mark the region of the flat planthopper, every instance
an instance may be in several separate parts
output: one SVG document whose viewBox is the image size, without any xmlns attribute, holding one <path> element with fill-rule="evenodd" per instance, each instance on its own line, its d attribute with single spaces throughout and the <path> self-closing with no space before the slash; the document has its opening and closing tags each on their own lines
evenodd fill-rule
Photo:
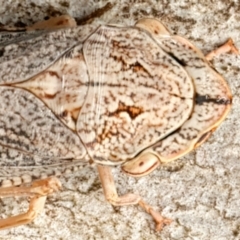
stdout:
<svg viewBox="0 0 240 240">
<path fill-rule="evenodd" d="M 67 15 L 47 20 L 26 28 L 15 29 L 3 27 L 0 36 L 0 178 L 1 182 L 0 197 L 15 196 L 30 196 L 29 209 L 26 213 L 0 220 L 0 229 L 16 226 L 32 221 L 43 208 L 48 195 L 60 188 L 61 184 L 57 177 L 89 164 L 96 164 L 103 187 L 106 199 L 112 204 L 118 206 L 138 204 L 153 217 L 158 231 L 165 225 L 171 223 L 170 219 L 164 218 L 139 196 L 134 194 L 118 196 L 111 172 L 111 167 L 120 165 L 125 173 L 135 177 L 139 177 L 149 174 L 160 165 L 179 158 L 203 143 L 227 116 L 231 107 L 232 96 L 226 81 L 213 68 L 209 62 L 214 55 L 228 50 L 238 53 L 230 40 L 223 46 L 206 56 L 186 39 L 170 33 L 165 26 L 155 19 L 141 19 L 133 26 L 119 26 L 87 24 L 79 26 L 75 20 Z"/>
</svg>

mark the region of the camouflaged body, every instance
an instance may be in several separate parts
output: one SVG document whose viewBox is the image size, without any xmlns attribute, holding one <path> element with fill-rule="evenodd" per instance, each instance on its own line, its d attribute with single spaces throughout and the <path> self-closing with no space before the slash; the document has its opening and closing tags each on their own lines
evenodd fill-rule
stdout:
<svg viewBox="0 0 240 240">
<path fill-rule="evenodd" d="M 140 22 L 138 26 L 128 27 L 87 25 L 75 28 L 55 31 L 2 32 L 0 37 L 0 178 L 3 186 L 14 185 L 51 175 L 56 175 L 77 169 L 85 164 L 92 162 L 109 165 L 118 165 L 130 161 L 142 153 L 152 152 L 162 163 L 176 159 L 193 149 L 205 135 L 215 129 L 228 113 L 231 103 L 231 93 L 225 81 L 208 63 L 201 52 L 185 39 L 159 31 L 155 28 L 146 28 Z"/>
</svg>

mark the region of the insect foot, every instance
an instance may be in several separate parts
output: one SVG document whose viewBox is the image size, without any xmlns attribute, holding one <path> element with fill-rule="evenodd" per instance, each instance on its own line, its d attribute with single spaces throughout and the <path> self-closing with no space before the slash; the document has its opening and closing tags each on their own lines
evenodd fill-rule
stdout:
<svg viewBox="0 0 240 240">
<path fill-rule="evenodd" d="M 122 196 L 118 196 L 114 182 L 113 176 L 111 172 L 111 168 L 106 166 L 100 166 L 99 164 L 98 168 L 99 176 L 103 187 L 105 198 L 106 198 L 108 202 L 115 206 L 119 206 L 134 205 L 139 204 L 145 211 L 151 215 L 156 223 L 156 231 L 161 231 L 164 226 L 169 224 L 173 221 L 172 220 L 162 217 L 160 213 L 156 211 L 149 205 L 142 200 L 140 196 L 133 194 L 127 194 Z"/>
<path fill-rule="evenodd" d="M 148 213 L 152 216 L 156 224 L 156 231 L 161 231 L 164 226 L 167 225 L 171 224 L 172 222 L 172 220 L 167 218 L 165 218 L 158 212 L 154 210 L 151 206 L 144 202 L 145 201 L 140 200 L 138 204 Z"/>
</svg>

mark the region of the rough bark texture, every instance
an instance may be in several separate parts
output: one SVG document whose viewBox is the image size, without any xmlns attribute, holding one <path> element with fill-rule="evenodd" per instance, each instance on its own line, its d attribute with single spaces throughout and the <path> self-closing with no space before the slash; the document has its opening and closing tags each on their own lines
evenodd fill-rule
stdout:
<svg viewBox="0 0 240 240">
<path fill-rule="evenodd" d="M 131 192 L 140 194 L 144 199 L 162 212 L 164 216 L 173 219 L 173 223 L 165 228 L 159 233 L 154 232 L 154 224 L 150 216 L 135 206 L 115 208 L 105 201 L 100 183 L 95 169 L 84 169 L 66 179 L 62 178 L 63 190 L 49 197 L 44 212 L 31 224 L 0 232 L 0 239 L 16 240 L 27 239 L 46 239 L 50 240 L 63 239 L 109 239 L 113 240 L 156 239 L 168 240 L 181 239 L 227 240 L 240 239 L 240 173 L 240 160 L 239 132 L 240 126 L 240 95 L 240 57 L 232 54 L 224 54 L 214 59 L 213 64 L 218 71 L 226 78 L 232 90 L 233 96 L 233 109 L 223 124 L 203 146 L 184 157 L 157 170 L 149 176 L 138 179 L 127 177 L 117 169 L 114 170 L 117 188 L 120 194 Z M 240 16 L 239 12 L 240 8 L 238 1 L 207 1 L 203 0 L 197 1 L 192 0 L 188 1 L 181 0 L 159 1 L 150 0 L 144 1 L 112 0 L 113 8 L 95 20 L 104 23 L 117 23 L 123 25 L 131 25 L 138 19 L 145 17 L 154 17 L 160 19 L 171 31 L 188 38 L 206 54 L 232 36 L 236 46 L 240 48 Z M 82 18 L 111 1 L 50 0 L 46 1 L 28 0 L 18 0 L 16 1 L 7 1 L 1 4 L 0 15 L 0 22 L 5 25 L 29 25 L 50 16 L 65 14 L 80 18 Z M 23 199 L 3 199 L 1 206 L 1 216 L 13 215 L 27 207 L 27 201 Z"/>
</svg>

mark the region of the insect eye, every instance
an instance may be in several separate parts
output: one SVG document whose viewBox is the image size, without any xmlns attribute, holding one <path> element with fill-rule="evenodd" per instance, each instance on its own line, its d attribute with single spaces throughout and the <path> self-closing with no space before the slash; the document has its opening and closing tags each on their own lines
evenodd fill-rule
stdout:
<svg viewBox="0 0 240 240">
<path fill-rule="evenodd" d="M 202 134 L 201 137 L 200 136 L 194 147 L 195 148 L 199 147 L 199 146 L 207 140 L 215 130 L 217 128 L 214 128 L 209 131 Z"/>
</svg>

